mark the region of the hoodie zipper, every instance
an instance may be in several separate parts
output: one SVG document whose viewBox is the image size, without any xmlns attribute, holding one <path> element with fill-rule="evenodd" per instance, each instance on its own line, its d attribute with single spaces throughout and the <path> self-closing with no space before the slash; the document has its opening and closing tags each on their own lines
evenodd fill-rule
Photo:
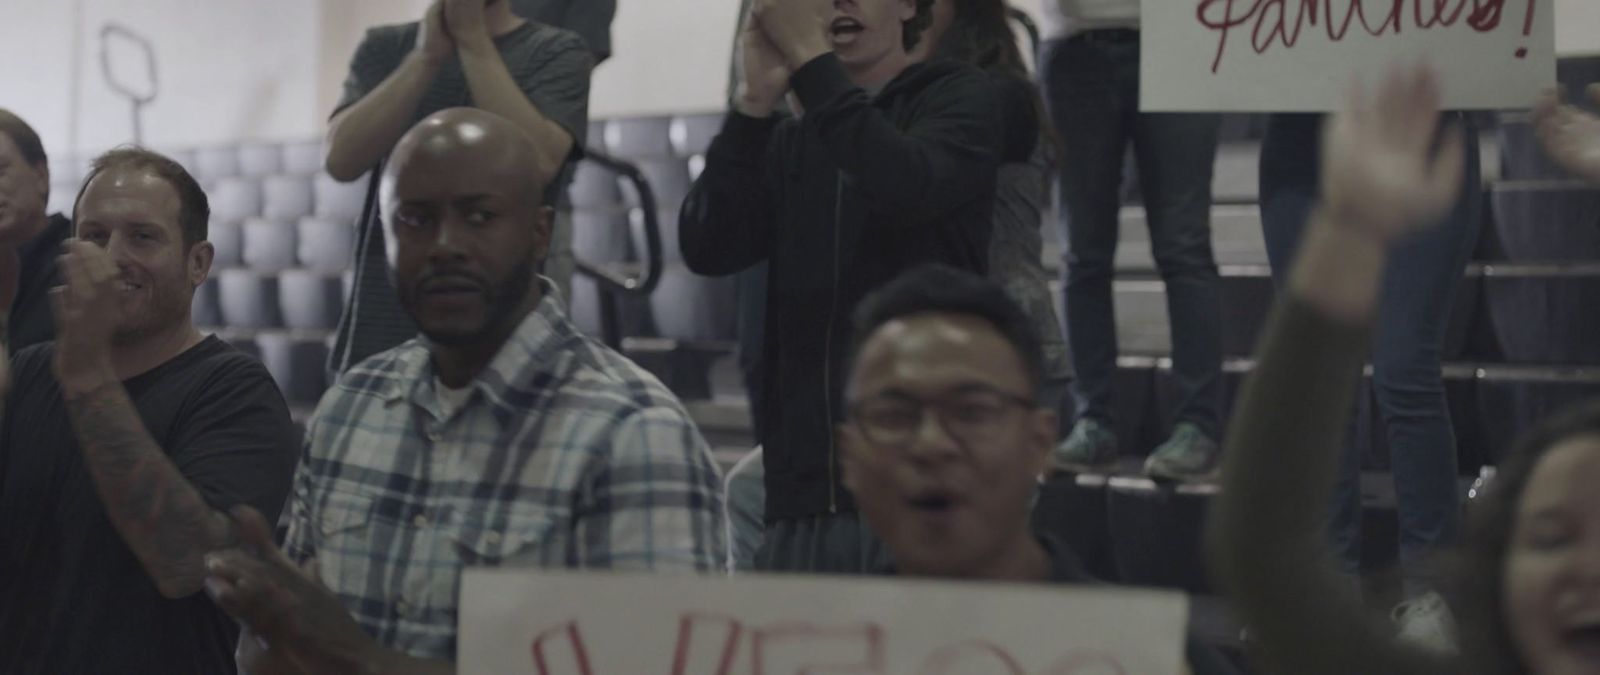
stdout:
<svg viewBox="0 0 1600 675">
<path fill-rule="evenodd" d="M 839 171 L 836 175 L 836 191 L 834 208 L 833 229 L 832 284 L 830 290 L 830 303 L 825 332 L 823 373 L 824 379 L 825 413 L 827 421 L 828 457 L 829 513 L 834 515 L 838 512 L 836 469 L 837 459 L 835 422 L 832 414 L 833 410 L 831 372 L 831 350 L 838 306 L 840 275 L 840 262 L 839 258 L 841 231 L 842 197 L 844 185 L 843 173 Z"/>
</svg>

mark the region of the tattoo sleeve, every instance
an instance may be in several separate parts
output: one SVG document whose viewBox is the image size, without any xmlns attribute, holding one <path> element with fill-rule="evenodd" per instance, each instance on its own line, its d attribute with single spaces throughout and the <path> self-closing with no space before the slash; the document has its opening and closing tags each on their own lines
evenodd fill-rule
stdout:
<svg viewBox="0 0 1600 675">
<path fill-rule="evenodd" d="M 230 519 L 210 507 L 150 436 L 121 383 L 112 382 L 66 401 L 71 421 L 85 461 L 113 525 L 138 558 L 164 597 L 176 598 L 199 592 L 205 575 L 203 557 L 207 552 L 230 545 L 234 537 Z"/>
</svg>

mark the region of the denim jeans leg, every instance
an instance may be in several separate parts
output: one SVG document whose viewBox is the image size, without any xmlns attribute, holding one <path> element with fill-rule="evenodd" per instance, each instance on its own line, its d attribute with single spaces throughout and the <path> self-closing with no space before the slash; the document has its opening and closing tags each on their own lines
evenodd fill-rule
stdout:
<svg viewBox="0 0 1600 675">
<path fill-rule="evenodd" d="M 1065 287 L 1065 326 L 1076 378 L 1072 386 L 1080 419 L 1087 416 L 1108 424 L 1113 423 L 1112 389 L 1117 351 L 1116 328 L 1112 294 L 1113 262 L 1118 240 L 1122 165 L 1136 103 L 1125 93 L 1135 90 L 1115 50 L 1132 48 L 1137 63 L 1136 46 L 1096 44 L 1080 40 L 1051 40 L 1042 49 L 1040 75 L 1051 120 L 1060 135 L 1064 159 L 1060 173 L 1062 239 L 1068 243 L 1063 252 Z"/>
<path fill-rule="evenodd" d="M 1453 212 L 1438 226 L 1398 244 L 1387 267 L 1373 344 L 1374 386 L 1389 445 L 1399 521 L 1399 545 L 1405 594 L 1409 599 L 1435 589 L 1434 576 L 1425 566 L 1425 555 L 1452 542 L 1458 524 L 1460 507 L 1457 484 L 1458 454 L 1441 373 L 1441 352 L 1449 317 L 1466 265 L 1475 246 L 1481 224 L 1482 197 L 1475 130 L 1463 116 L 1450 116 L 1466 126 L 1468 145 L 1467 169 L 1462 196 Z"/>
<path fill-rule="evenodd" d="M 1310 215 L 1318 199 L 1321 115 L 1297 114 L 1278 114 L 1271 118 L 1262 146 L 1260 164 L 1260 200 L 1265 242 L 1275 285 L 1284 287 Z M 1361 459 L 1347 433 L 1329 512 L 1328 529 L 1331 547 L 1346 572 L 1359 570 L 1361 552 L 1360 539 L 1362 512 L 1360 479 Z"/>
<path fill-rule="evenodd" d="M 1212 181 L 1220 119 L 1216 114 L 1151 114 L 1140 114 L 1134 130 L 1134 146 L 1144 196 L 1154 258 L 1166 286 L 1175 379 L 1180 400 L 1176 421 L 1194 423 L 1213 438 L 1220 438 L 1219 416 L 1222 360 L 1220 281 L 1211 242 Z"/>
</svg>

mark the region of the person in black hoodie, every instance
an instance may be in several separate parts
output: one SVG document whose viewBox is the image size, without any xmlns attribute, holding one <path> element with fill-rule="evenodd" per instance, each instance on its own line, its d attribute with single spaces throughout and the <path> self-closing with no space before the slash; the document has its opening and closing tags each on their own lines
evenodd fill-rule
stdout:
<svg viewBox="0 0 1600 675">
<path fill-rule="evenodd" d="M 882 565 L 882 547 L 857 519 L 852 499 L 840 482 L 834 427 L 842 417 L 844 363 L 849 351 L 849 315 L 865 294 L 919 263 L 939 262 L 979 274 L 986 273 L 1001 126 L 991 78 L 970 65 L 947 61 L 914 65 L 909 54 L 929 21 L 931 0 L 756 0 L 741 38 L 744 77 L 733 110 L 707 153 L 706 166 L 685 202 L 680 219 L 680 243 L 686 263 L 700 275 L 729 275 L 766 260 L 770 266 L 761 439 L 765 451 L 768 531 L 755 565 L 761 570 L 861 573 Z M 792 86 L 802 110 L 800 118 L 778 123 L 771 111 Z"/>
</svg>

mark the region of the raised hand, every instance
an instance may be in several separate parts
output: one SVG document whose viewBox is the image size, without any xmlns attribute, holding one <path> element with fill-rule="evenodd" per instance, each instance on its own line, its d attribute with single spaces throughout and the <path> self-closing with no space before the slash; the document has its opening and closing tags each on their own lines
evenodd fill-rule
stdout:
<svg viewBox="0 0 1600 675">
<path fill-rule="evenodd" d="M 747 18 L 738 42 L 741 53 L 739 74 L 741 79 L 736 95 L 735 105 L 741 113 L 754 117 L 766 117 L 771 115 L 778 102 L 790 87 L 789 82 L 792 71 L 783 55 L 761 29 L 753 10 Z"/>
<path fill-rule="evenodd" d="M 122 308 L 121 274 L 108 251 L 92 243 L 74 238 L 65 241 L 59 264 L 66 285 L 51 290 L 56 323 L 54 365 L 57 378 L 69 400 L 75 395 L 87 393 L 104 384 L 117 381 L 111 358 L 112 339 Z"/>
<path fill-rule="evenodd" d="M 464 44 L 475 41 L 486 44 L 492 40 L 485 16 L 485 3 L 481 0 L 441 0 L 443 4 L 444 19 L 445 25 L 453 40 L 460 44 Z"/>
<path fill-rule="evenodd" d="M 797 69 L 812 59 L 831 51 L 828 26 L 834 12 L 832 0 L 757 0 L 752 7 L 752 15 L 772 44 L 783 56 L 791 69 Z"/>
<path fill-rule="evenodd" d="M 435 64 L 444 62 L 455 56 L 456 47 L 455 42 L 445 24 L 445 0 L 435 0 L 429 7 L 419 26 L 419 33 L 415 48 L 424 58 Z"/>
<path fill-rule="evenodd" d="M 1457 201 L 1463 176 L 1466 149 L 1460 128 L 1448 128 L 1440 138 L 1441 90 L 1432 68 L 1420 66 L 1391 72 L 1370 101 L 1358 83 L 1353 89 L 1346 108 L 1330 119 L 1323 138 L 1322 192 L 1327 213 L 1339 226 L 1357 229 L 1385 242 L 1438 223 Z"/>
<path fill-rule="evenodd" d="M 1591 183 L 1600 185 L 1600 118 L 1574 106 L 1563 104 L 1561 89 L 1551 89 L 1544 94 L 1533 112 L 1533 120 L 1539 138 L 1546 154 L 1568 172 Z M 1592 84 L 1587 89 L 1588 96 L 1600 104 L 1600 84 Z"/>
</svg>

